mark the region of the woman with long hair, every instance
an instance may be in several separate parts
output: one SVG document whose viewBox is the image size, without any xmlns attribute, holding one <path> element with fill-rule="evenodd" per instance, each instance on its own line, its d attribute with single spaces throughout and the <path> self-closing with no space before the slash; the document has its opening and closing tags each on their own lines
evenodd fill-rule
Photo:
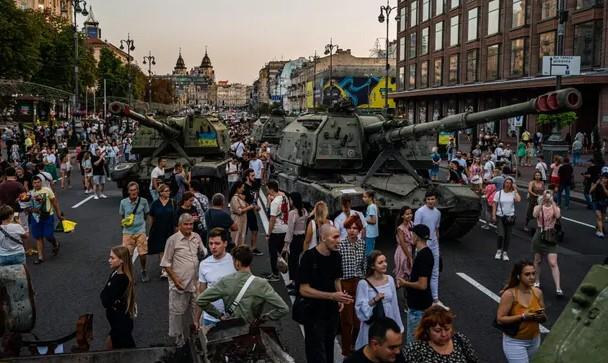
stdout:
<svg viewBox="0 0 608 363">
<path fill-rule="evenodd" d="M 135 348 L 135 343 L 132 336 L 133 324 L 133 319 L 136 314 L 136 309 L 133 272 L 129 250 L 123 246 L 116 246 L 111 249 L 110 256 L 108 261 L 112 271 L 100 295 L 101 302 L 106 310 L 106 316 L 111 328 L 106 343 L 106 349 L 114 349 Z"/>
<path fill-rule="evenodd" d="M 236 231 L 231 231 L 233 243 L 237 246 L 244 244 L 247 225 L 247 212 L 255 207 L 250 205 L 245 201 L 244 188 L 244 183 L 238 179 L 233 184 L 229 194 L 231 216 L 233 221 L 237 224 L 238 228 Z"/>
<path fill-rule="evenodd" d="M 292 208 L 288 215 L 288 230 L 285 237 L 285 243 L 283 251 L 289 251 L 288 265 L 289 267 L 289 275 L 291 282 L 287 285 L 289 294 L 295 294 L 295 283 L 297 276 L 297 272 L 299 268 L 299 259 L 300 255 L 303 251 L 303 245 L 305 237 L 308 216 L 308 212 L 304 207 L 301 194 L 297 192 L 293 192 L 289 196 Z"/>
<path fill-rule="evenodd" d="M 552 192 L 548 190 L 543 193 L 539 200 L 538 205 L 534 208 L 533 215 L 537 220 L 538 227 L 532 241 L 532 247 L 534 255 L 534 264 L 536 271 L 536 280 L 534 286 L 540 288 L 540 269 L 543 257 L 546 256 L 549 265 L 551 269 L 552 275 L 554 281 L 557 297 L 563 297 L 563 293 L 560 282 L 560 273 L 557 258 L 557 241 L 547 241 L 543 236 L 543 231 L 553 230 L 557 222 L 561 216 L 561 212 L 553 198 Z"/>
<path fill-rule="evenodd" d="M 324 201 L 320 201 L 315 204 L 312 213 L 308 220 L 302 251 L 306 251 L 313 248 L 317 246 L 317 245 L 320 240 L 320 230 L 323 225 L 328 223 L 331 225 L 333 225 L 332 221 L 328 219 L 328 214 L 329 214 L 327 205 Z"/>
<path fill-rule="evenodd" d="M 397 245 L 394 256 L 394 270 L 395 278 L 402 278 L 408 281 L 413 264 L 413 254 L 415 243 L 414 243 L 411 229 L 413 226 L 413 210 L 408 206 L 403 206 L 400 211 L 399 223 L 396 229 L 396 237 Z"/>
<path fill-rule="evenodd" d="M 358 282 L 356 294 L 355 307 L 356 314 L 361 323 L 355 346 L 355 350 L 359 350 L 368 343 L 368 334 L 374 309 L 377 304 L 383 304 L 383 308 L 385 317 L 393 319 L 399 326 L 402 333 L 404 329 L 398 303 L 395 283 L 393 277 L 387 274 L 387 260 L 385 255 L 380 251 L 374 250 L 367 256 L 367 266 L 366 277 Z"/>
<path fill-rule="evenodd" d="M 151 203 L 148 218 L 148 224 L 150 228 L 148 239 L 148 256 L 159 254 L 159 261 L 162 261 L 164 251 L 167 239 L 176 231 L 174 224 L 175 217 L 177 213 L 177 204 L 174 200 L 170 198 L 170 188 L 165 184 L 161 184 L 158 188 L 159 198 Z M 161 278 L 168 278 L 164 269 L 161 273 Z"/>
<path fill-rule="evenodd" d="M 66 184 L 68 188 L 71 188 L 71 173 L 72 167 L 70 158 L 70 154 L 67 154 L 62 157 L 60 168 L 61 178 L 61 189 L 65 189 Z"/>
<path fill-rule="evenodd" d="M 497 323 L 503 325 L 519 324 L 516 334 L 512 336 L 503 333 L 503 351 L 509 363 L 527 363 L 538 350 L 540 343 L 540 324 L 546 321 L 547 317 L 544 310 L 545 306 L 542 291 L 534 286 L 536 279 L 536 271 L 532 262 L 528 261 L 520 261 L 513 266 L 507 286 L 503 289 L 496 317 Z"/>
<path fill-rule="evenodd" d="M 535 171 L 533 175 L 533 179 L 529 182 L 528 187 L 528 192 L 527 196 L 528 200 L 527 203 L 527 207 L 526 218 L 524 226 L 524 231 L 529 231 L 528 225 L 529 221 L 533 219 L 533 212 L 534 208 L 537 204 L 537 200 L 543 193 L 545 189 L 545 185 L 542 179 L 542 175 L 539 171 Z"/>
<path fill-rule="evenodd" d="M 508 250 L 512 233 L 512 229 L 515 222 L 515 203 L 521 201 L 521 197 L 514 185 L 514 179 L 506 176 L 502 190 L 496 192 L 493 199 L 492 214 L 493 221 L 497 226 L 497 251 L 494 258 L 497 260 L 509 261 Z"/>
</svg>

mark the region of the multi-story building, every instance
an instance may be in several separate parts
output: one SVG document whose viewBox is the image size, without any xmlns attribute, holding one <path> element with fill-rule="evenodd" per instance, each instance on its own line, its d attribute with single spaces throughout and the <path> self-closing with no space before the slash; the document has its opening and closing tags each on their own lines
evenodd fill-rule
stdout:
<svg viewBox="0 0 608 363">
<path fill-rule="evenodd" d="M 70 23 L 72 22 L 73 10 L 67 1 L 63 0 L 15 0 L 16 7 L 23 10 L 31 9 L 45 12 L 51 14 L 55 16 L 59 16 L 64 18 Z"/>
<path fill-rule="evenodd" d="M 101 50 L 106 49 L 110 50 L 122 63 L 126 63 L 130 60 L 133 61 L 133 57 L 106 40 L 101 40 L 101 28 L 99 27 L 99 23 L 96 19 L 93 12 L 92 6 L 89 6 L 88 15 L 84 22 L 82 32 L 86 35 L 85 44 L 92 52 L 94 59 L 99 63 Z"/>
<path fill-rule="evenodd" d="M 218 107 L 237 108 L 246 107 L 249 103 L 249 99 L 250 86 L 238 83 L 231 84 L 227 81 L 217 81 L 217 103 Z"/>
<path fill-rule="evenodd" d="M 419 123 L 437 119 L 448 114 L 489 109 L 522 101 L 555 88 L 555 77 L 542 75 L 542 56 L 556 55 L 558 21 L 556 0 L 400 0 L 398 6 L 398 91 L 391 95 L 396 101 L 399 113 L 405 114 L 410 121 Z M 608 10 L 602 0 L 566 0 L 566 8 L 569 13 L 565 26 L 564 55 L 581 56 L 581 75 L 562 77 L 562 87 L 575 87 L 583 93 L 583 106 L 578 112 L 578 121 L 569 129 L 562 132 L 590 131 L 598 125 L 608 135 L 608 80 L 605 24 L 607 24 Z M 515 128 L 513 123 L 493 122 L 479 127 L 499 134 L 502 139 L 513 140 Z M 524 118 L 523 127 L 531 131 L 539 129 L 549 131 L 536 124 L 534 115 Z"/>
</svg>

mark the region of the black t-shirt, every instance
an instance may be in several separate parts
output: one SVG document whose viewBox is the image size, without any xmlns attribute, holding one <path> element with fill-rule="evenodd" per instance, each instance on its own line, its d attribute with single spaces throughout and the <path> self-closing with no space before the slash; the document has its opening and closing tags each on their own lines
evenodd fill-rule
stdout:
<svg viewBox="0 0 608 363">
<path fill-rule="evenodd" d="M 104 164 L 105 166 L 105 159 L 103 160 L 98 164 L 95 163 L 101 158 L 97 156 L 92 156 L 91 159 L 92 167 L 93 171 L 93 175 L 105 175 Z"/>
<path fill-rule="evenodd" d="M 432 305 L 433 300 L 431 292 L 430 283 L 434 261 L 433 255 L 430 248 L 426 247 L 417 252 L 417 253 L 413 263 L 412 271 L 410 277 L 410 282 L 416 282 L 421 277 L 427 277 L 428 281 L 426 290 L 422 290 L 410 288 L 407 288 L 407 304 L 409 308 L 423 311 Z"/>
<path fill-rule="evenodd" d="M 230 231 L 230 228 L 234 222 L 233 221 L 230 215 L 222 210 L 211 208 L 205 213 L 205 219 L 208 231 L 210 231 L 214 228 L 219 227 L 225 229 L 228 244 L 232 243 Z"/>
<path fill-rule="evenodd" d="M 331 251 L 329 256 L 325 256 L 318 252 L 316 248 L 312 248 L 304 253 L 301 259 L 298 275 L 298 284 L 308 284 L 314 289 L 325 292 L 336 292 L 335 285 L 335 280 L 342 277 L 341 255 L 335 251 Z M 336 302 L 331 300 L 311 299 L 314 307 L 312 311 L 316 318 L 324 318 L 337 313 L 338 306 Z"/>
<path fill-rule="evenodd" d="M 374 363 L 373 361 L 368 359 L 364 354 L 363 352 L 364 348 L 361 348 L 353 353 L 352 355 L 344 360 L 344 363 Z M 405 363 L 405 360 L 401 352 L 396 356 L 396 358 L 395 363 Z"/>
<path fill-rule="evenodd" d="M 194 218 L 199 217 L 198 213 L 197 209 L 193 206 L 191 208 L 187 209 L 182 206 L 180 207 L 179 207 L 176 214 L 175 213 L 175 217 L 174 226 L 178 226 L 179 217 L 183 214 L 187 213 L 194 217 Z M 193 232 L 195 232 L 201 236 L 201 238 L 204 238 L 207 237 L 202 235 L 203 230 L 202 226 L 203 228 L 202 222 L 200 222 L 200 218 L 199 218 L 199 222 L 195 222 L 193 226 Z M 201 217 L 204 218 L 204 216 Z"/>
<path fill-rule="evenodd" d="M 255 192 L 254 187 L 246 183 L 244 183 L 244 190 L 245 200 L 248 204 L 252 204 L 254 202 L 255 198 Z"/>
</svg>

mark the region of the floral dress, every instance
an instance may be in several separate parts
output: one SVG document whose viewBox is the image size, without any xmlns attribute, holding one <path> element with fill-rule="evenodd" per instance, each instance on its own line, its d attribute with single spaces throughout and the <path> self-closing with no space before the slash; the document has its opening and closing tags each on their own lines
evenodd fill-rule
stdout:
<svg viewBox="0 0 608 363">
<path fill-rule="evenodd" d="M 480 362 L 476 355 L 469 340 L 462 333 L 455 333 L 452 339 L 453 341 L 453 349 L 452 353 L 445 355 L 440 354 L 431 347 L 427 341 L 417 340 L 411 343 L 403 349 L 403 354 L 406 363 L 473 363 Z"/>
<path fill-rule="evenodd" d="M 397 245 L 394 256 L 394 261 L 395 265 L 394 270 L 394 274 L 396 278 L 403 278 L 408 281 L 411 273 L 413 261 L 410 260 L 400 246 L 398 236 L 396 236 Z M 405 241 L 410 251 L 412 251 L 414 246 L 412 233 L 410 229 L 412 225 L 411 221 L 407 226 L 403 224 L 400 224 L 397 229 L 397 234 L 402 233 L 405 238 Z"/>
</svg>

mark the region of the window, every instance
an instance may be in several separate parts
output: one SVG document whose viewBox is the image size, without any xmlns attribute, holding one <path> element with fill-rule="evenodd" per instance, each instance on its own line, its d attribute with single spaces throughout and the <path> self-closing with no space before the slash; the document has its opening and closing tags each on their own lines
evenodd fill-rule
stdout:
<svg viewBox="0 0 608 363">
<path fill-rule="evenodd" d="M 459 0 L 451 0 L 451 4 L 450 9 L 453 9 L 459 6 Z"/>
<path fill-rule="evenodd" d="M 400 41 L 399 60 L 401 61 L 405 60 L 406 47 L 406 43 L 405 42 L 406 38 L 401 36 Z"/>
<path fill-rule="evenodd" d="M 399 29 L 400 32 L 405 30 L 406 28 L 406 20 L 407 9 L 404 7 L 399 10 L 400 14 Z"/>
<path fill-rule="evenodd" d="M 405 79 L 405 68 L 403 67 L 399 67 L 399 74 L 398 85 L 399 89 L 404 89 L 405 87 L 404 81 Z"/>
<path fill-rule="evenodd" d="M 526 38 L 519 38 L 511 41 L 511 63 L 510 72 L 511 76 L 523 76 L 527 75 L 527 71 L 526 42 Z"/>
<path fill-rule="evenodd" d="M 417 25 L 417 0 L 415 0 L 411 2 L 410 7 L 410 27 Z"/>
<path fill-rule="evenodd" d="M 486 80 L 495 80 L 499 79 L 499 74 L 500 44 L 495 44 L 488 47 L 487 60 L 487 71 Z"/>
<path fill-rule="evenodd" d="M 422 123 L 427 122 L 427 109 L 426 102 L 424 101 L 419 101 L 418 108 L 418 119 L 419 123 Z"/>
<path fill-rule="evenodd" d="M 415 58 L 416 56 L 416 32 L 412 32 L 414 33 L 410 33 L 409 38 L 409 51 L 408 55 L 409 59 Z"/>
<path fill-rule="evenodd" d="M 488 18 L 487 35 L 495 34 L 499 32 L 500 14 L 500 0 L 490 0 L 488 4 Z"/>
<path fill-rule="evenodd" d="M 416 65 L 415 63 L 409 65 L 409 71 L 408 88 L 413 89 L 416 87 Z"/>
<path fill-rule="evenodd" d="M 526 24 L 526 0 L 513 0 L 512 7 L 512 28 L 520 27 Z"/>
<path fill-rule="evenodd" d="M 541 0 L 541 19 L 545 19 L 553 17 L 557 15 L 557 1 L 559 0 Z"/>
<path fill-rule="evenodd" d="M 434 49 L 436 51 L 441 50 L 443 46 L 443 21 L 441 21 L 435 24 L 435 30 Z"/>
<path fill-rule="evenodd" d="M 602 21 L 596 21 L 594 22 L 589 22 L 575 25 L 574 34 L 574 54 L 581 56 L 581 66 L 585 67 L 596 66 L 600 65 L 600 50 L 602 42 Z"/>
<path fill-rule="evenodd" d="M 584 9 L 592 7 L 596 5 L 601 5 L 603 4 L 603 0 L 577 0 L 577 4 L 576 8 L 577 10 L 582 9 Z"/>
<path fill-rule="evenodd" d="M 427 21 L 430 17 L 430 0 L 422 0 L 422 7 L 421 22 Z"/>
<path fill-rule="evenodd" d="M 449 57 L 449 63 L 448 82 L 451 83 L 457 83 L 458 81 L 458 67 L 459 56 L 458 54 L 454 54 Z"/>
<path fill-rule="evenodd" d="M 450 46 L 454 46 L 459 44 L 459 16 L 457 15 L 450 18 Z"/>
<path fill-rule="evenodd" d="M 478 35 L 478 9 L 480 8 L 473 8 L 468 11 L 468 29 L 467 40 L 470 41 L 477 39 Z"/>
<path fill-rule="evenodd" d="M 556 38 L 556 34 L 552 30 L 552 32 L 541 33 L 539 37 L 539 68 L 538 72 L 540 73 L 542 72 L 543 56 L 555 55 Z"/>
<path fill-rule="evenodd" d="M 466 76 L 466 82 L 474 82 L 478 80 L 478 49 L 474 49 L 467 52 L 467 63 L 466 67 L 467 71 Z"/>
<path fill-rule="evenodd" d="M 421 46 L 420 55 L 423 55 L 428 53 L 429 47 L 429 29 L 430 28 L 426 27 L 422 29 L 421 34 Z"/>
<path fill-rule="evenodd" d="M 443 14 L 444 10 L 444 8 L 445 0 L 434 0 L 435 8 L 435 16 Z"/>
<path fill-rule="evenodd" d="M 434 60 L 434 70 L 433 85 L 436 86 L 441 86 L 443 78 L 442 77 L 442 58 L 438 58 Z"/>
<path fill-rule="evenodd" d="M 428 87 L 428 61 L 425 61 L 420 64 L 420 88 L 424 88 Z"/>
</svg>

